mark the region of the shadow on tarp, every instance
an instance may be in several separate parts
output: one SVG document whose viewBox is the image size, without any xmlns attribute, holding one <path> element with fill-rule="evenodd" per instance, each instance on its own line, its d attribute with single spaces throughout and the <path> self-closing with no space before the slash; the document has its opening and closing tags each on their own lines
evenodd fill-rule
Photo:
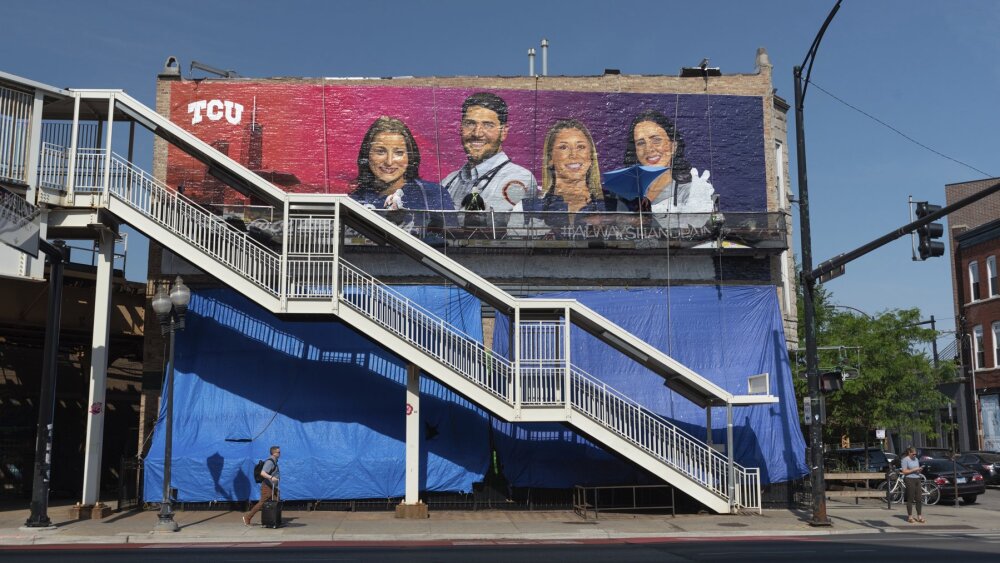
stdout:
<svg viewBox="0 0 1000 563">
<path fill-rule="evenodd" d="M 186 331 L 177 334 L 177 364 L 171 480 L 180 501 L 194 502 L 257 498 L 259 489 L 249 476 L 256 461 L 267 456 L 270 445 L 282 445 L 282 491 L 287 499 L 364 498 L 397 496 L 405 490 L 405 362 L 340 322 L 285 322 L 228 289 L 198 291 L 192 300 Z M 421 378 L 421 418 L 424 428 L 422 489 L 431 490 L 468 490 L 486 471 L 488 452 L 486 419 L 481 410 L 430 378 Z M 447 288 L 417 288 L 425 306 L 458 325 L 478 327 L 479 303 Z M 156 502 L 161 497 L 163 457 L 162 424 L 158 424 L 146 462 L 145 499 Z"/>
</svg>

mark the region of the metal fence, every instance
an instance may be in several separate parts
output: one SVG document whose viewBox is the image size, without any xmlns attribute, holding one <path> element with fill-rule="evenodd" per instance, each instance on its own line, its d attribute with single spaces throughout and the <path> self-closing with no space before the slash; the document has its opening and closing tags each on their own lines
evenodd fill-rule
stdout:
<svg viewBox="0 0 1000 563">
<path fill-rule="evenodd" d="M 49 189 L 58 190 L 65 190 L 68 173 L 68 150 L 64 147 L 45 143 L 41 148 L 39 170 L 39 186 Z"/>
<path fill-rule="evenodd" d="M 785 213 L 775 212 L 684 213 L 587 212 L 480 212 L 429 210 L 372 210 L 390 221 L 399 225 L 415 236 L 429 242 L 444 240 L 455 246 L 473 245 L 487 241 L 544 241 L 569 245 L 575 242 L 602 241 L 616 245 L 662 243 L 683 247 L 694 246 L 722 239 L 731 247 L 784 247 L 787 243 L 788 230 Z M 361 245 L 365 242 L 348 238 L 349 243 Z"/>
<path fill-rule="evenodd" d="M 121 458 L 119 468 L 118 504 L 117 509 L 119 511 L 137 509 L 142 505 L 142 482 L 143 460 L 135 456 L 126 456 Z"/>
<path fill-rule="evenodd" d="M 636 511 L 656 511 L 669 509 L 672 516 L 676 516 L 674 487 L 667 485 L 621 485 L 617 486 L 594 486 L 590 487 L 576 486 L 574 490 L 573 503 L 574 512 L 586 520 L 590 512 L 593 512 L 595 520 L 599 518 L 599 512 Z"/>
<path fill-rule="evenodd" d="M 520 337 L 519 344 L 519 355 L 521 403 L 525 405 L 565 405 L 564 389 L 567 373 L 567 359 L 564 354 L 565 320 L 558 321 L 521 321 L 519 328 Z"/>
<path fill-rule="evenodd" d="M 28 184 L 26 175 L 29 152 L 28 142 L 29 138 L 33 103 L 33 95 L 4 87 L 0 87 L 0 179 L 24 184 Z"/>
<path fill-rule="evenodd" d="M 468 221 L 468 216 L 482 212 L 419 210 L 372 210 L 432 246 L 518 248 L 528 246 L 538 246 L 559 248 L 586 247 L 654 249 L 659 248 L 711 248 L 740 249 L 753 248 L 782 250 L 786 248 L 788 232 L 785 214 L 778 212 L 733 212 L 717 216 L 719 223 L 708 223 L 694 218 L 706 214 L 656 214 L 643 219 L 641 227 L 638 214 L 629 212 L 582 212 L 578 213 L 528 212 L 484 213 L 490 219 L 483 224 Z M 332 230 L 320 226 L 324 221 L 333 222 L 329 217 L 295 217 L 296 225 L 289 225 L 288 233 L 297 232 L 297 245 L 289 248 L 305 249 L 308 245 L 329 246 L 332 242 Z M 274 250 L 280 249 L 283 226 L 280 221 L 256 220 L 246 224 L 245 230 L 261 232 Z M 357 247 L 377 244 L 347 228 L 344 245 Z M 660 217 L 664 226 L 649 223 L 647 219 Z M 422 223 L 422 217 L 435 219 L 432 225 Z M 525 227 L 512 226 L 516 223 L 529 225 Z"/>
</svg>

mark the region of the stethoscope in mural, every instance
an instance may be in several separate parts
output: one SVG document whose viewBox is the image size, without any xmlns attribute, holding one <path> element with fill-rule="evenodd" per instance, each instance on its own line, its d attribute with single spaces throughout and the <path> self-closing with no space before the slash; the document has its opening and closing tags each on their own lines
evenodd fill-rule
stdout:
<svg viewBox="0 0 1000 563">
<path fill-rule="evenodd" d="M 488 171 L 481 176 L 472 184 L 470 194 L 464 197 L 461 203 L 463 209 L 470 210 L 485 210 L 485 203 L 481 197 L 473 198 L 471 194 L 475 193 L 480 183 L 485 182 L 478 193 L 482 193 L 486 189 L 502 168 L 511 162 L 509 158 Z M 461 175 L 460 173 L 455 175 L 443 188 L 449 192 L 452 185 Z M 517 204 L 509 196 L 508 191 L 509 185 L 503 189 L 503 197 L 513 205 Z M 470 204 L 477 207 L 470 208 Z M 515 184 L 520 185 L 517 181 Z"/>
</svg>

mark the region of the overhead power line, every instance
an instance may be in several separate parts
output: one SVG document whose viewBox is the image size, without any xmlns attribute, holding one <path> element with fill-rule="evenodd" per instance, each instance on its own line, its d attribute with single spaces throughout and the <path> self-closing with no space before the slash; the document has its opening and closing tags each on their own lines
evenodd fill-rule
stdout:
<svg viewBox="0 0 1000 563">
<path fill-rule="evenodd" d="M 887 128 L 907 140 L 941 157 L 956 163 L 976 172 L 986 177 L 995 177 L 995 175 L 988 173 L 973 166 L 943 153 L 909 136 L 893 126 L 844 100 L 823 88 L 814 82 L 809 82 L 819 90 L 842 104 Z"/>
</svg>

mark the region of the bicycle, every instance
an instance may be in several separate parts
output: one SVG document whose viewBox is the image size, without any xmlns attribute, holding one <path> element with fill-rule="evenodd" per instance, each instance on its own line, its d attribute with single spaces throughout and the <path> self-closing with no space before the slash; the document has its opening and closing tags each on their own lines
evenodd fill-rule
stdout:
<svg viewBox="0 0 1000 563">
<path fill-rule="evenodd" d="M 881 492 L 889 489 L 888 494 L 891 502 L 896 503 L 903 503 L 905 492 L 905 487 L 899 471 L 895 470 L 889 474 L 888 480 L 879 484 L 878 488 Z M 939 486 L 933 481 L 929 480 L 922 474 L 920 474 L 922 503 L 925 505 L 934 505 L 939 502 L 941 495 Z"/>
</svg>

